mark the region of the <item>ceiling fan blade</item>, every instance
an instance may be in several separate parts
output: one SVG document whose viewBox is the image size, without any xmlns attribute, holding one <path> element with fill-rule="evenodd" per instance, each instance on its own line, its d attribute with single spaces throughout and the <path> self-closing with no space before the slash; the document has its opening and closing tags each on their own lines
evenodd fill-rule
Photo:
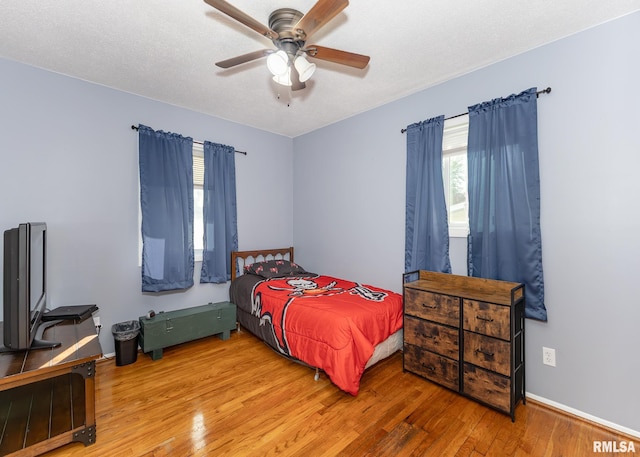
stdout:
<svg viewBox="0 0 640 457">
<path fill-rule="evenodd" d="M 305 88 L 306 84 L 305 83 L 300 81 L 299 73 L 295 66 L 291 64 L 290 69 L 290 77 L 292 85 L 291 86 L 291 90 L 294 91 L 300 90 Z"/>
<path fill-rule="evenodd" d="M 273 50 L 266 49 L 257 51 L 238 56 L 225 60 L 216 63 L 217 66 L 223 68 L 229 68 L 251 61 L 267 56 L 275 51 Z"/>
<path fill-rule="evenodd" d="M 369 56 L 334 49 L 315 45 L 311 45 L 303 50 L 311 57 L 353 67 L 355 68 L 362 69 L 368 65 L 370 58 Z"/>
<path fill-rule="evenodd" d="M 224 0 L 204 0 L 206 3 L 224 13 L 262 35 L 270 39 L 278 39 L 279 34 L 271 29 L 235 7 Z"/>
<path fill-rule="evenodd" d="M 348 0 L 318 0 L 315 4 L 299 21 L 293 28 L 294 32 L 302 36 L 306 40 L 315 32 L 348 6 Z"/>
</svg>

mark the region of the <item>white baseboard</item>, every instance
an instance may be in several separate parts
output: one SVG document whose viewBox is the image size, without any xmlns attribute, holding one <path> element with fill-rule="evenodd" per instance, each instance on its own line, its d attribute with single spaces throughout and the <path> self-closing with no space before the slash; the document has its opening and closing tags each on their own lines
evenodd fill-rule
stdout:
<svg viewBox="0 0 640 457">
<path fill-rule="evenodd" d="M 109 353 L 103 354 L 101 358 L 97 360 L 110 360 L 115 358 L 116 356 L 116 352 L 113 352 Z M 144 354 L 140 348 L 138 348 L 137 353 L 138 351 L 138 356 Z"/>
<path fill-rule="evenodd" d="M 560 403 L 526 392 L 526 398 L 549 406 L 572 415 L 576 416 L 614 430 L 624 434 L 638 438 L 640 438 L 640 432 L 611 422 L 570 407 Z"/>
</svg>

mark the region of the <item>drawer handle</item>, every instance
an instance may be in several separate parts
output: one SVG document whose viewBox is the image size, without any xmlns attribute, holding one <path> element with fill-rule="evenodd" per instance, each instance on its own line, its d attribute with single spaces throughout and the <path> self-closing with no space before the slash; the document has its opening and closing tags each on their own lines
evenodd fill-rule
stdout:
<svg viewBox="0 0 640 457">
<path fill-rule="evenodd" d="M 489 357 L 493 357 L 495 353 L 491 352 L 492 353 L 484 351 L 482 348 L 479 348 L 475 350 L 476 353 L 480 353 L 484 355 Z"/>
<path fill-rule="evenodd" d="M 431 366 L 432 365 L 427 365 L 423 363 L 422 364 L 423 368 L 427 369 L 428 371 L 435 372 L 435 367 Z"/>
<path fill-rule="evenodd" d="M 437 306 L 435 305 L 428 305 L 424 303 L 422 305 L 423 308 L 432 309 L 437 309 Z"/>
<path fill-rule="evenodd" d="M 420 335 L 424 338 L 429 339 L 433 339 L 431 340 L 435 339 L 435 336 L 431 335 L 428 335 L 423 333 Z"/>
<path fill-rule="evenodd" d="M 479 321 L 480 320 L 488 322 L 493 322 L 494 320 L 493 318 L 489 318 L 481 316 L 482 315 L 476 315 L 476 317 Z"/>
</svg>

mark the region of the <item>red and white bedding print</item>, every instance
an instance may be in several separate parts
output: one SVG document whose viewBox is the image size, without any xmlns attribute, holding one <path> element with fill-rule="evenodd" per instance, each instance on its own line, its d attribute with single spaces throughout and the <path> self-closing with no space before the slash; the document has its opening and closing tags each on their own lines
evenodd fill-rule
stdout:
<svg viewBox="0 0 640 457">
<path fill-rule="evenodd" d="M 322 369 L 339 388 L 353 395 L 358 394 L 360 381 L 367 362 L 373 353 L 374 347 L 402 327 L 402 299 L 400 294 L 370 286 L 327 276 L 310 275 L 267 279 L 256 284 L 252 293 L 252 313 L 262 320 L 271 322 L 280 352 L 296 358 L 311 366 Z"/>
</svg>

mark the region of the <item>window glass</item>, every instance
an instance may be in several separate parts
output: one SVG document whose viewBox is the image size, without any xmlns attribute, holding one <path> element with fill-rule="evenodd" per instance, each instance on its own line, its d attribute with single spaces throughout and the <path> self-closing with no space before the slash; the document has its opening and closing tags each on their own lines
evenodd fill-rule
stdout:
<svg viewBox="0 0 640 457">
<path fill-rule="evenodd" d="M 203 217 L 203 202 L 204 194 L 203 190 L 204 180 L 204 160 L 203 145 L 194 142 L 193 147 L 193 170 L 194 192 L 194 257 L 196 261 L 201 261 L 202 257 L 204 228 Z"/>
<path fill-rule="evenodd" d="M 467 181 L 468 177 L 467 166 L 468 114 L 445 120 L 443 142 L 443 178 L 449 225 L 449 233 L 451 237 L 466 237 L 468 233 L 468 190 Z"/>
</svg>

